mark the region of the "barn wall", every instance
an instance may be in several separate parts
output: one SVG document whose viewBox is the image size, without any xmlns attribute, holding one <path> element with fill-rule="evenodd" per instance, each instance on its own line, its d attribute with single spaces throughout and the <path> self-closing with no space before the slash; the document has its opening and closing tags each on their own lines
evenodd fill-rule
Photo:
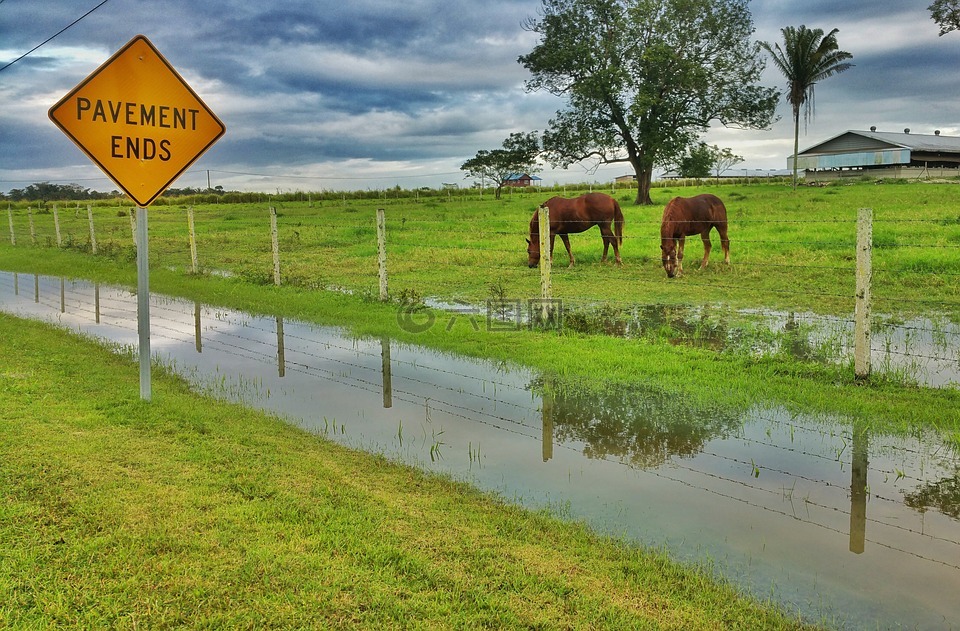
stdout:
<svg viewBox="0 0 960 631">
<path fill-rule="evenodd" d="M 960 178 L 960 168 L 937 167 L 892 166 L 882 167 L 860 168 L 840 170 L 805 171 L 804 176 L 806 182 L 825 182 L 851 178 L 869 177 L 874 178 L 899 179 L 921 179 Z"/>
</svg>

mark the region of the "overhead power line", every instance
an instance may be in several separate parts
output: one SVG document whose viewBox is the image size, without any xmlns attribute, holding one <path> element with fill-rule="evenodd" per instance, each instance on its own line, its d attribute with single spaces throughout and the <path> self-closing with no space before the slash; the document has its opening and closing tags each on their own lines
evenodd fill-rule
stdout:
<svg viewBox="0 0 960 631">
<path fill-rule="evenodd" d="M 6 69 L 34 52 L 44 45 L 48 43 L 73 26 L 98 9 L 110 0 L 102 0 L 100 3 L 59 31 L 19 57 L 0 67 L 0 72 Z"/>
</svg>

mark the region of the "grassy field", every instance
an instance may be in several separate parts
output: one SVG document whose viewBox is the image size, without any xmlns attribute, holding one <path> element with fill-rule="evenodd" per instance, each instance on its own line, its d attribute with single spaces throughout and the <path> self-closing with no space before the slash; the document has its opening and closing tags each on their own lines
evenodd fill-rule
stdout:
<svg viewBox="0 0 960 631">
<path fill-rule="evenodd" d="M 15 629 L 74 628 L 592 628 L 631 629 L 794 629 L 802 626 L 787 615 L 744 598 L 705 572 L 676 564 L 663 555 L 597 536 L 584 527 L 516 508 L 459 484 L 335 445 L 258 412 L 197 396 L 181 380 L 156 370 L 151 404 L 138 400 L 136 363 L 66 332 L 0 315 L 0 592 L 0 627 Z"/>
<path fill-rule="evenodd" d="M 565 251 L 556 255 L 552 293 L 571 307 L 601 303 L 620 310 L 639 304 L 722 305 L 743 309 L 780 310 L 851 316 L 855 289 L 855 219 L 859 207 L 874 209 L 874 305 L 877 312 L 899 316 L 938 314 L 960 322 L 960 185 L 920 183 L 858 183 L 792 191 L 782 183 L 654 189 L 655 207 L 634 207 L 630 191 L 617 192 L 626 220 L 623 268 L 599 264 L 602 248 L 597 230 L 570 237 L 579 265 L 567 270 Z M 282 282 L 308 289 L 337 287 L 370 295 L 377 293 L 375 208 L 384 208 L 387 219 L 387 253 L 391 295 L 395 297 L 479 301 L 501 297 L 523 300 L 540 296 L 538 271 L 526 268 L 525 240 L 532 211 L 552 193 L 527 193 L 502 198 L 400 198 L 197 205 L 194 209 L 199 267 L 208 272 L 228 272 L 254 284 L 273 283 L 269 206 L 277 207 Z M 659 223 L 662 207 L 671 197 L 713 191 L 728 205 L 733 266 L 723 266 L 715 232 L 713 262 L 704 272 L 696 268 L 703 249 L 696 237 L 688 240 L 685 277 L 668 282 L 659 262 Z M 151 266 L 191 270 L 186 204 L 173 204 L 150 209 Z M 135 257 L 128 207 L 94 207 L 99 253 L 124 262 Z M 91 245 L 85 207 L 64 206 L 59 213 L 62 238 L 67 247 L 89 252 Z M 34 210 L 33 231 L 40 248 L 57 244 L 49 205 L 42 211 Z M 12 218 L 20 244 L 31 244 L 26 208 L 16 208 Z"/>
</svg>

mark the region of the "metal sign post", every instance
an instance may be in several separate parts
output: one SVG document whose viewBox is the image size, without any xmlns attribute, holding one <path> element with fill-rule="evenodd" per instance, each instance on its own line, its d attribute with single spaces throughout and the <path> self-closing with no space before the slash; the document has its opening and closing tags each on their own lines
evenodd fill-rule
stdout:
<svg viewBox="0 0 960 631">
<path fill-rule="evenodd" d="M 139 346 L 140 380 L 140 390 L 141 400 L 150 401 L 152 397 L 151 375 L 150 324 L 149 301 L 150 303 L 149 282 L 148 229 L 146 207 L 137 207 L 137 255 L 138 289 L 138 324 Z"/>
</svg>

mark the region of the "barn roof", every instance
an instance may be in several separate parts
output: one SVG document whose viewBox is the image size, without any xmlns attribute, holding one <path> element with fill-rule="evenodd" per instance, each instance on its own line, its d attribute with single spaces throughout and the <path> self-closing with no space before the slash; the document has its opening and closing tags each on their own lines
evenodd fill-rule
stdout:
<svg viewBox="0 0 960 631">
<path fill-rule="evenodd" d="M 927 160 L 950 159 L 954 161 L 960 158 L 960 137 L 931 134 L 917 134 L 906 132 L 888 132 L 849 130 L 804 150 L 797 155 L 799 168 L 812 169 L 895 165 Z M 792 167 L 792 156 L 787 164 Z"/>
</svg>

